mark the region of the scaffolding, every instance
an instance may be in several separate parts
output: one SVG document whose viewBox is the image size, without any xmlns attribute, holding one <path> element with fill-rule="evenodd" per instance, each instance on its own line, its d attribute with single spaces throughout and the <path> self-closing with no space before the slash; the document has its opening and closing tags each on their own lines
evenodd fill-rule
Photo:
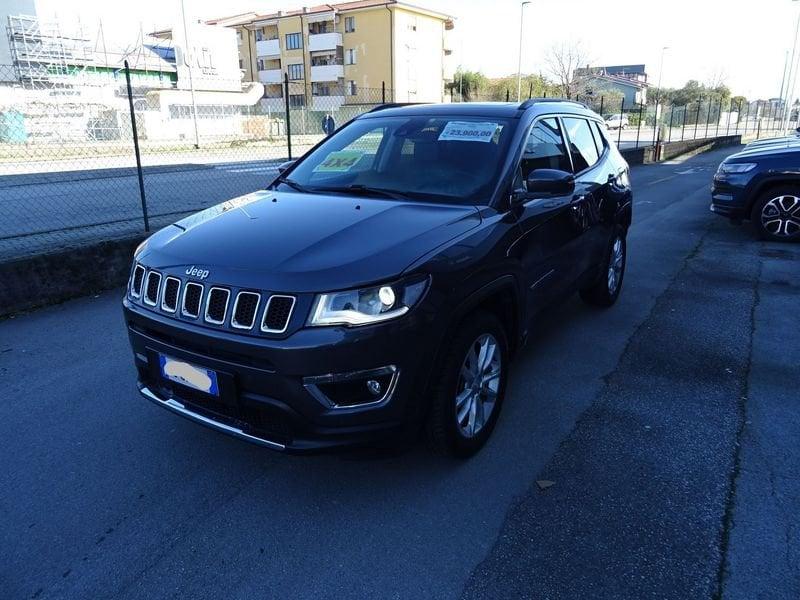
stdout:
<svg viewBox="0 0 800 600">
<path fill-rule="evenodd" d="M 23 15 L 8 15 L 7 32 L 12 60 L 18 81 L 25 87 L 35 88 L 43 86 L 64 85 L 68 79 L 76 73 L 92 66 L 95 61 L 95 54 L 91 37 L 85 34 L 80 21 L 72 32 L 64 33 L 57 22 L 44 22 L 35 16 Z"/>
</svg>

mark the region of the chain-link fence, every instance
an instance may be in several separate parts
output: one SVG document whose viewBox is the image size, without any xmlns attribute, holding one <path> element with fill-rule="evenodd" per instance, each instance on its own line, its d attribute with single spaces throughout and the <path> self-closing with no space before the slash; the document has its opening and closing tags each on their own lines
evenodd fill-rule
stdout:
<svg viewBox="0 0 800 600">
<path fill-rule="evenodd" d="M 782 105 L 774 101 L 743 102 L 720 98 L 702 99 L 686 105 L 675 105 L 660 103 L 639 104 L 626 101 L 621 94 L 608 95 L 596 94 L 575 97 L 576 101 L 583 103 L 603 117 L 611 137 L 622 150 L 627 149 L 653 146 L 657 143 L 664 143 L 736 135 L 751 139 L 780 136 L 787 127 L 797 128 L 797 109 L 791 110 L 787 124 Z M 462 96 L 451 89 L 450 98 L 451 102 L 484 102 L 501 101 L 512 102 L 516 100 L 516 90 L 494 91 L 490 93 L 474 93 Z M 521 100 L 528 100 L 531 88 L 525 90 Z"/>
<path fill-rule="evenodd" d="M 17 81 L 13 67 L 0 65 L 0 205 L 4 212 L 0 224 L 0 260 L 157 229 L 189 213 L 265 187 L 277 173 L 277 165 L 291 157 L 301 155 L 331 131 L 357 115 L 393 98 L 386 86 L 375 89 L 286 81 L 275 86 L 244 82 L 242 92 L 190 92 L 169 83 L 160 88 L 121 69 L 99 85 L 90 85 L 76 77 L 76 82 Z"/>
</svg>

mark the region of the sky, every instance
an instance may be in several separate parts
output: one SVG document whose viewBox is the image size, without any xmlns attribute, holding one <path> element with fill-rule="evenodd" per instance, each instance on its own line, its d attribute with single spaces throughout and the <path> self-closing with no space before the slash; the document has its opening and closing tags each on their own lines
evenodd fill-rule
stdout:
<svg viewBox="0 0 800 600">
<path fill-rule="evenodd" d="M 690 78 L 705 83 L 721 76 L 734 93 L 753 99 L 779 96 L 786 55 L 791 48 L 800 1 L 781 0 L 534 0 L 524 8 L 522 73 L 548 73 L 545 57 L 555 44 L 580 43 L 592 65 L 645 64 L 652 84 L 657 85 L 662 50 L 665 46 L 662 80 L 665 87 L 680 87 Z M 455 17 L 455 28 L 450 34 L 455 63 L 492 77 L 516 74 L 519 48 L 520 0 L 406 0 L 410 3 L 446 13 Z M 180 14 L 180 0 L 138 0 L 119 4 L 108 0 L 36 0 L 38 15 L 58 15 L 59 19 L 74 19 L 77 14 L 84 23 L 102 18 L 105 34 L 135 39 L 141 22 L 145 30 L 170 25 Z M 323 3 L 318 0 L 184 0 L 187 12 L 204 19 L 251 11 L 262 13 Z"/>
</svg>

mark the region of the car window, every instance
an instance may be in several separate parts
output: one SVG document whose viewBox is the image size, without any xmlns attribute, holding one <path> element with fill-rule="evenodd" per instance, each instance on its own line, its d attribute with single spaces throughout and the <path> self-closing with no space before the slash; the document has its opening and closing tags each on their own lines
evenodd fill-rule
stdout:
<svg viewBox="0 0 800 600">
<path fill-rule="evenodd" d="M 570 152 L 572 156 L 575 172 L 580 172 L 594 165 L 599 160 L 599 154 L 588 121 L 582 118 L 568 117 L 564 117 L 563 119 L 570 143 Z"/>
<path fill-rule="evenodd" d="M 531 129 L 525 143 L 515 183 L 515 189 L 523 188 L 530 172 L 537 169 L 556 169 L 571 172 L 572 168 L 558 120 L 554 118 L 546 118 L 538 121 Z"/>
<path fill-rule="evenodd" d="M 289 173 L 289 179 L 311 193 L 347 192 L 349 187 L 374 188 L 426 201 L 466 204 L 480 204 L 489 202 L 503 165 L 515 124 L 514 120 L 492 117 L 415 115 L 387 117 L 377 116 L 356 120 L 332 136 L 306 157 Z"/>
<path fill-rule="evenodd" d="M 601 130 L 600 126 L 596 121 L 592 121 L 590 126 L 595 140 L 597 150 L 599 155 L 602 155 L 605 150 L 607 146 L 607 141 Z"/>
</svg>

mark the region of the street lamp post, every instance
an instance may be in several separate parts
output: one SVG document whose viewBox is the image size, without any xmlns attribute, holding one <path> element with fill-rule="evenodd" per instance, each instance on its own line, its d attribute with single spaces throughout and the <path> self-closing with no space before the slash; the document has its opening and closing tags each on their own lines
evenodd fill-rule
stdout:
<svg viewBox="0 0 800 600">
<path fill-rule="evenodd" d="M 796 81 L 797 72 L 795 61 L 798 39 L 798 33 L 800 33 L 800 11 L 798 11 L 795 28 L 795 32 L 790 61 L 789 66 L 789 71 L 786 88 L 786 98 L 784 102 L 784 107 L 782 118 L 782 129 L 785 133 L 788 128 L 788 124 L 790 115 L 790 107 L 791 99 L 794 94 L 794 88 Z M 791 0 L 796 3 L 799 0 Z"/>
<path fill-rule="evenodd" d="M 532 3 L 529 1 L 523 1 L 520 6 L 520 29 L 519 46 L 518 71 L 517 101 L 521 101 L 521 68 L 522 54 L 523 34 L 524 10 L 525 6 Z"/>
</svg>

